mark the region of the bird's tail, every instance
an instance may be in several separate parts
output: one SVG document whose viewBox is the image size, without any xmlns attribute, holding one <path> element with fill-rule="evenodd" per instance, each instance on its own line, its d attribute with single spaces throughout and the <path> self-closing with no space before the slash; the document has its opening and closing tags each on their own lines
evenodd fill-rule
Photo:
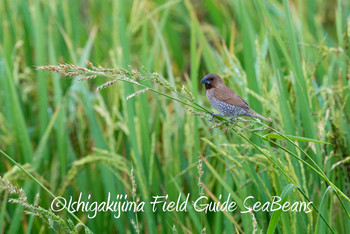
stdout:
<svg viewBox="0 0 350 234">
<path fill-rule="evenodd" d="M 249 113 L 253 115 L 253 117 L 257 117 L 266 121 L 271 122 L 273 122 L 271 120 L 259 114 L 252 110 L 252 111 L 253 112 Z"/>
</svg>

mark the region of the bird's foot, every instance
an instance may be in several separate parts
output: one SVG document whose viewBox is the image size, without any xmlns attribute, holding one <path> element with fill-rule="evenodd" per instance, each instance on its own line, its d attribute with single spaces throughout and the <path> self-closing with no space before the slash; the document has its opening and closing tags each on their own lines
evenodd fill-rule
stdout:
<svg viewBox="0 0 350 234">
<path fill-rule="evenodd" d="M 208 121 L 212 121 L 214 117 L 214 115 L 215 115 L 213 111 L 210 111 L 210 112 L 212 115 L 210 120 Z"/>
<path fill-rule="evenodd" d="M 239 119 L 239 117 L 233 117 L 228 120 L 231 122 L 232 122 Z"/>
<path fill-rule="evenodd" d="M 216 116 L 221 116 L 221 117 L 225 115 L 221 114 L 216 114 L 212 111 L 209 112 L 212 114 L 212 115 L 210 120 L 208 121 L 212 121 L 215 115 Z"/>
</svg>

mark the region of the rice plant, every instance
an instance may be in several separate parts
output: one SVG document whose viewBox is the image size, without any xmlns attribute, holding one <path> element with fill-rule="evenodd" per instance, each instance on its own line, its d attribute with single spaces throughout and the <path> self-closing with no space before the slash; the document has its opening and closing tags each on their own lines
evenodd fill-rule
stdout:
<svg viewBox="0 0 350 234">
<path fill-rule="evenodd" d="M 0 4 L 0 156 L 0 233 L 76 232 L 83 233 L 156 233 L 161 232 L 202 233 L 300 233 L 348 233 L 350 229 L 349 169 L 350 147 L 350 47 L 350 3 L 344 0 L 330 1 L 299 1 L 285 0 L 229 1 L 207 0 L 202 2 L 185 0 L 159 1 L 52 1 L 48 3 L 37 1 L 16 1 L 2 0 Z M 227 85 L 247 101 L 254 110 L 272 120 L 269 124 L 253 118 L 244 117 L 231 121 L 223 117 L 216 117 L 210 122 L 212 108 L 199 81 L 208 73 L 218 73 Z"/>
</svg>

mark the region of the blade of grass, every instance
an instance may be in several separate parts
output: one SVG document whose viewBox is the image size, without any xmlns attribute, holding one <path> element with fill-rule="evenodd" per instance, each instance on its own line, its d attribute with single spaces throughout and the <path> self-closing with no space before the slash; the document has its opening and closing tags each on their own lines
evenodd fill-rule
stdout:
<svg viewBox="0 0 350 234">
<path fill-rule="evenodd" d="M 273 212 L 271 217 L 270 220 L 268 227 L 267 232 L 269 234 L 273 233 L 278 223 L 280 217 L 282 213 L 282 209 L 280 209 L 278 210 Z M 281 200 L 281 203 L 285 203 L 286 199 L 287 201 L 288 196 L 291 192 L 294 189 L 298 187 L 293 184 L 288 184 L 284 189 L 280 196 Z M 284 227 L 287 228 L 289 227 Z"/>
<path fill-rule="evenodd" d="M 317 143 L 326 144 L 330 144 L 332 143 L 317 140 L 309 138 L 297 136 L 286 135 L 287 138 L 291 140 L 298 141 L 308 142 Z M 264 137 L 268 138 L 279 139 L 285 139 L 284 137 L 278 134 L 268 133 L 270 134 L 265 135 Z"/>
</svg>

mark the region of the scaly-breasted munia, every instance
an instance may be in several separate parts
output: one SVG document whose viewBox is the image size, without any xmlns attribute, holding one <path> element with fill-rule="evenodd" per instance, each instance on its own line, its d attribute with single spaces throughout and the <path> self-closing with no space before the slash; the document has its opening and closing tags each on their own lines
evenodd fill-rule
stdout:
<svg viewBox="0 0 350 234">
<path fill-rule="evenodd" d="M 225 85 L 222 79 L 218 75 L 214 74 L 207 74 L 200 82 L 205 84 L 206 91 L 206 95 L 212 106 L 222 114 L 214 114 L 212 111 L 212 116 L 211 121 L 214 116 L 228 116 L 231 120 L 240 116 L 247 116 L 259 118 L 271 122 L 270 120 L 252 110 L 246 101 L 245 101 L 230 88 Z"/>
</svg>

